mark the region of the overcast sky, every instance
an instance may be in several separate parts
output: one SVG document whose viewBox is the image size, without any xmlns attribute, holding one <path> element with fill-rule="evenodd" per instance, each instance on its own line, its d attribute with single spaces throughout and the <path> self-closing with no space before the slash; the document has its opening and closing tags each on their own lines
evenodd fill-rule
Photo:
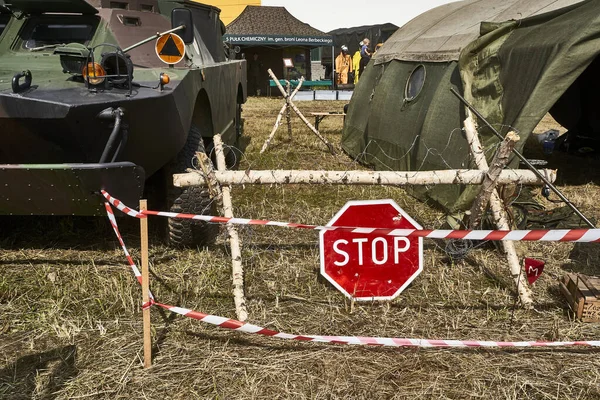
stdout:
<svg viewBox="0 0 600 400">
<path fill-rule="evenodd" d="M 284 6 L 290 13 L 303 22 L 325 32 L 340 28 L 386 23 L 391 22 L 399 27 L 421 13 L 439 5 L 452 2 L 451 0 L 370 0 L 358 1 L 354 0 L 340 1 L 316 0 L 262 0 L 262 6 Z"/>
</svg>

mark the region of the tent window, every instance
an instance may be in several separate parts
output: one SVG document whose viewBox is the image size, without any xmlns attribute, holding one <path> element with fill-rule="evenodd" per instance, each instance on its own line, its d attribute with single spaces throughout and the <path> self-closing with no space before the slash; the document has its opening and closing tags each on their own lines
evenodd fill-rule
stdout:
<svg viewBox="0 0 600 400">
<path fill-rule="evenodd" d="M 411 101 L 415 99 L 419 94 L 424 86 L 426 75 L 425 67 L 423 65 L 419 65 L 412 71 L 407 80 L 405 91 L 404 95 L 405 101 Z"/>
</svg>

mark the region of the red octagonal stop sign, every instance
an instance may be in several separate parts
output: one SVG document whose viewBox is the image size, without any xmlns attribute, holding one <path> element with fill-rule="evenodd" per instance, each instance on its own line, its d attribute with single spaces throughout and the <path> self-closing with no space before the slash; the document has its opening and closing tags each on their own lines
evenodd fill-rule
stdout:
<svg viewBox="0 0 600 400">
<path fill-rule="evenodd" d="M 390 300 L 399 295 L 422 270 L 422 238 L 410 238 L 386 235 L 381 232 L 373 234 L 369 229 L 362 230 L 358 229 L 352 232 L 336 231 L 320 231 L 321 274 L 337 288 L 348 297 L 363 301 L 372 300 Z M 423 229 L 392 200 L 374 200 L 370 201 L 349 201 L 326 226 L 341 226 L 373 228 L 404 229 Z"/>
</svg>

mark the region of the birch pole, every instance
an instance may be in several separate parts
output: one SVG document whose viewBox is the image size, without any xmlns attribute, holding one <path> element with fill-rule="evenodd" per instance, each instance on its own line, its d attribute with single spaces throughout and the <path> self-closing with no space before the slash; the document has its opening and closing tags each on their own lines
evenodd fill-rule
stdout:
<svg viewBox="0 0 600 400">
<path fill-rule="evenodd" d="M 215 199 L 219 208 L 223 208 L 223 198 L 221 186 L 216 177 L 212 162 L 211 161 L 206 153 L 202 151 L 203 152 L 197 152 L 196 156 L 203 173 L 202 177 L 205 178 L 205 185 L 208 188 L 210 197 L 213 199 Z"/>
<path fill-rule="evenodd" d="M 236 310 L 237 320 L 244 322 L 248 317 L 244 292 L 244 278 L 241 253 L 237 228 L 235 225 L 227 223 L 226 225 L 230 240 L 230 244 L 232 260 L 232 273 L 233 293 Z M 216 154 L 217 166 L 217 171 L 223 171 L 226 169 L 226 164 L 223 147 L 223 143 L 220 134 L 216 134 L 213 139 Z M 231 186 L 222 186 L 223 204 L 223 215 L 228 218 L 233 218 L 233 212 L 231 196 Z"/>
<path fill-rule="evenodd" d="M 260 152 L 262 154 L 267 148 L 274 137 L 277 130 L 281 123 L 282 118 L 287 108 L 288 111 L 288 117 L 289 115 L 289 102 L 297 93 L 302 85 L 304 79 L 302 76 L 298 85 L 292 94 L 288 98 L 286 95 L 286 103 L 282 107 L 278 115 L 274 126 L 269 136 L 265 142 Z M 291 139 L 291 121 L 288 127 L 290 137 Z"/>
<path fill-rule="evenodd" d="M 508 163 L 513 150 L 520 138 L 515 132 L 511 131 L 505 136 L 491 162 L 490 169 L 486 174 L 479 193 L 472 205 L 470 219 L 470 228 L 474 229 L 478 229 L 493 192 L 497 186 L 499 177 Z"/>
<path fill-rule="evenodd" d="M 288 137 L 291 142 L 292 139 L 292 132 L 291 115 L 290 106 L 289 108 L 289 103 L 291 100 L 291 83 L 288 81 L 286 81 L 286 90 L 287 94 L 286 101 L 286 118 L 288 130 Z"/>
<path fill-rule="evenodd" d="M 531 308 L 533 301 L 531 297 L 531 291 L 525 278 L 525 274 L 520 273 L 521 267 L 518 255 L 513 241 L 501 241 L 506 254 L 512 277 L 517 287 L 518 295 L 524 307 Z M 464 122 L 465 134 L 471 150 L 476 166 L 481 170 L 488 170 L 488 164 L 482 147 L 479 139 L 476 124 L 471 111 L 467 108 L 467 118 Z M 491 192 L 490 205 L 495 223 L 498 229 L 503 230 L 510 230 L 508 219 L 501 200 L 496 189 Z"/>
<path fill-rule="evenodd" d="M 282 118 L 285 111 L 288 107 L 287 103 L 282 106 L 282 107 L 279 113 L 278 114 L 276 121 L 272 130 L 269 136 L 263 145 L 263 146 L 260 151 L 261 155 L 267 149 L 270 143 L 274 137 L 277 130 L 281 123 Z"/>
<path fill-rule="evenodd" d="M 489 171 L 482 170 L 450 170 L 428 171 L 376 171 L 292 170 L 248 170 L 244 171 L 215 171 L 210 174 L 208 180 L 199 171 L 173 175 L 174 186 L 178 187 L 199 186 L 212 186 L 212 180 L 223 185 L 269 184 L 332 184 L 355 185 L 390 185 L 394 186 L 413 185 L 438 185 L 443 184 L 478 185 L 483 183 Z M 496 184 L 511 184 L 534 185 L 541 186 L 545 183 L 529 170 L 502 170 L 495 180 Z M 556 170 L 540 170 L 546 175 L 547 179 L 553 182 L 556 178 Z"/>
<path fill-rule="evenodd" d="M 288 104 L 297 115 L 311 130 L 328 148 L 331 154 L 336 154 L 333 145 L 324 137 L 319 133 L 313 125 L 309 122 L 295 105 L 290 98 L 289 101 L 285 103 Z M 277 78 L 274 74 L 271 69 L 267 69 L 269 74 L 286 100 L 288 97 L 286 92 Z"/>
</svg>

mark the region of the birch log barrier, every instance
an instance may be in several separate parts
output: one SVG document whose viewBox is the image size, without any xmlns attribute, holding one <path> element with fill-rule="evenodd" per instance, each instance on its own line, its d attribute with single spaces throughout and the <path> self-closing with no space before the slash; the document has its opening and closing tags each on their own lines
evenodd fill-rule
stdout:
<svg viewBox="0 0 600 400">
<path fill-rule="evenodd" d="M 297 93 L 300 89 L 304 80 L 304 77 L 301 77 L 298 85 L 291 95 L 286 96 L 286 103 L 282 107 L 277 117 L 276 121 L 272 130 L 269 136 L 263 145 L 262 149 L 260 151 L 261 155 L 265 151 L 274 137 L 277 130 L 281 123 L 284 113 L 287 111 L 286 119 L 287 117 L 289 122 L 288 126 L 290 138 L 291 138 L 291 122 L 289 108 L 289 102 Z"/>
<path fill-rule="evenodd" d="M 196 157 L 203 174 L 202 176 L 206 178 L 204 186 L 207 186 L 209 193 L 210 197 L 216 200 L 219 208 L 223 208 L 223 199 L 222 190 L 220 184 L 216 178 L 214 169 L 211 161 L 208 156 L 205 152 L 201 151 L 196 153 Z"/>
<path fill-rule="evenodd" d="M 523 306 L 531 309 L 533 301 L 531 297 L 531 291 L 528 285 L 524 274 L 521 274 L 521 267 L 514 243 L 511 241 L 501 241 L 506 254 L 512 277 L 516 285 L 519 298 Z M 465 134 L 477 167 L 481 170 L 488 170 L 488 164 L 478 136 L 477 128 L 471 112 L 467 108 L 467 118 L 464 122 Z M 495 223 L 498 229 L 503 230 L 510 230 L 508 219 L 501 200 L 496 189 L 494 189 L 490 198 L 490 205 Z"/>
<path fill-rule="evenodd" d="M 314 126 L 309 122 L 295 105 L 290 98 L 289 101 L 285 101 L 287 106 L 288 104 L 297 115 L 311 130 L 328 148 L 332 155 L 336 153 L 333 146 L 326 138 L 322 136 Z M 268 72 L 283 96 L 287 99 L 288 97 L 286 92 L 277 78 L 274 74 L 271 69 L 268 69 Z"/>
<path fill-rule="evenodd" d="M 481 223 L 482 219 L 491 197 L 498 184 L 498 179 L 508 163 L 513 150 L 520 138 L 515 132 L 511 131 L 505 136 L 491 162 L 489 170 L 486 174 L 479 193 L 472 205 L 469 225 L 471 229 L 478 229 Z"/>
<path fill-rule="evenodd" d="M 232 277 L 234 301 L 236 309 L 237 319 L 242 322 L 246 320 L 248 316 L 244 292 L 244 278 L 241 253 L 238 232 L 236 226 L 232 224 L 227 224 L 226 227 L 230 238 L 230 242 L 232 261 Z M 226 165 L 223 147 L 223 143 L 220 134 L 216 134 L 213 139 L 215 148 L 217 165 L 217 172 L 224 172 Z M 231 188 L 228 186 L 222 186 L 223 204 L 223 215 L 228 218 L 233 218 L 233 212 L 231 196 Z"/>
<path fill-rule="evenodd" d="M 274 137 L 277 130 L 281 123 L 282 118 L 288 106 L 287 104 L 284 104 L 278 114 L 276 121 L 272 130 L 270 134 L 263 145 L 263 146 L 260 151 L 261 155 L 267 149 L 270 143 Z"/>
<path fill-rule="evenodd" d="M 425 185 L 456 184 L 475 185 L 483 183 L 489 171 L 483 170 L 450 170 L 406 172 L 408 171 L 330 171 L 290 170 L 248 170 L 246 171 L 215 171 L 214 176 L 217 182 L 223 185 L 268 184 L 333 184 L 356 185 Z M 534 173 L 528 170 L 502 170 L 496 180 L 496 184 L 511 184 L 534 185 L 540 186 L 544 184 Z M 207 182 L 203 174 L 199 172 L 191 172 L 182 174 L 175 174 L 173 178 L 174 186 L 178 187 L 197 186 L 205 186 Z M 541 170 L 552 183 L 556 178 L 556 170 Z"/>
</svg>

